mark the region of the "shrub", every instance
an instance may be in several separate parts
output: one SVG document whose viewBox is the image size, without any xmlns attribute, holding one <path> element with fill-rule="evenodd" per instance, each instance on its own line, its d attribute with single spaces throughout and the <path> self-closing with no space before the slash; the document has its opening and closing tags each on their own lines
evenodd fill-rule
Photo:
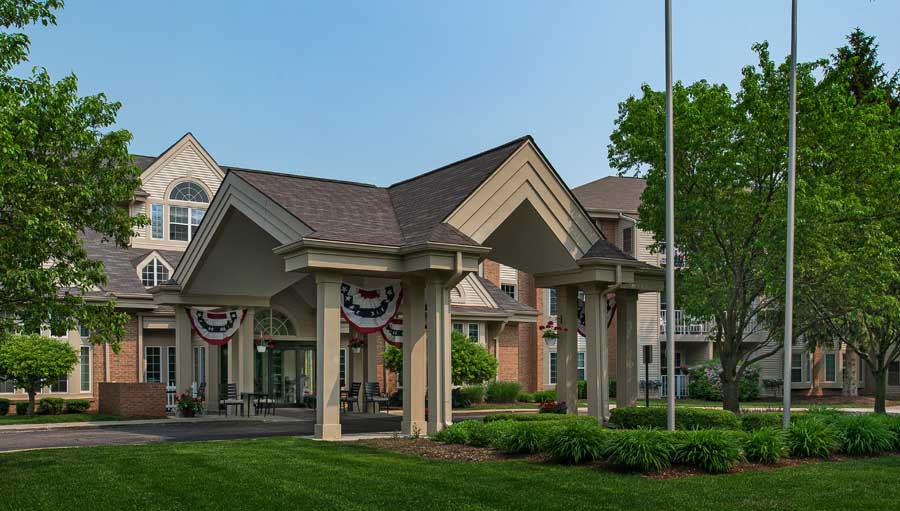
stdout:
<svg viewBox="0 0 900 511">
<path fill-rule="evenodd" d="M 607 440 L 603 453 L 604 457 L 612 464 L 632 470 L 647 471 L 658 471 L 671 466 L 674 451 L 673 436 L 668 432 L 646 429 L 623 431 L 612 433 Z"/>
<path fill-rule="evenodd" d="M 785 448 L 784 433 L 780 428 L 772 427 L 763 427 L 749 432 L 744 439 L 743 447 L 745 457 L 750 461 L 755 463 L 770 464 L 776 463 L 784 454 Z"/>
<path fill-rule="evenodd" d="M 587 382 L 584 380 L 579 380 L 577 383 L 577 395 L 578 399 L 587 399 Z"/>
<path fill-rule="evenodd" d="M 550 402 L 556 400 L 556 390 L 542 390 L 534 393 L 533 395 L 535 402 L 540 403 Z"/>
<path fill-rule="evenodd" d="M 608 381 L 608 389 L 609 397 L 611 398 L 615 398 L 616 396 L 616 380 L 612 379 Z"/>
<path fill-rule="evenodd" d="M 558 462 L 569 464 L 576 464 L 587 461 L 592 461 L 601 457 L 606 439 L 606 434 L 603 428 L 595 422 L 576 420 L 574 421 L 564 421 L 554 426 L 546 444 L 546 450 Z"/>
<path fill-rule="evenodd" d="M 578 416 L 570 415 L 546 414 L 520 413 L 502 413 L 485 416 L 483 420 L 485 422 L 491 422 L 508 420 L 521 422 L 548 421 L 555 421 L 575 418 Z"/>
<path fill-rule="evenodd" d="M 70 400 L 67 400 L 65 404 L 65 413 L 84 413 L 89 409 L 91 404 L 89 400 L 79 399 L 74 399 Z"/>
<path fill-rule="evenodd" d="M 749 432 L 765 428 L 780 428 L 782 424 L 782 418 L 783 416 L 781 412 L 754 412 L 752 413 L 746 413 L 742 414 L 740 419 L 741 427 L 744 431 Z M 796 415 L 792 414 L 792 420 Z"/>
<path fill-rule="evenodd" d="M 527 403 L 531 403 L 535 402 L 534 395 L 530 393 L 519 393 L 519 394 L 516 399 L 518 402 Z"/>
<path fill-rule="evenodd" d="M 431 438 L 436 441 L 449 444 L 464 444 L 468 442 L 469 436 L 469 432 L 480 422 L 476 420 L 468 420 L 453 424 L 435 434 Z"/>
<path fill-rule="evenodd" d="M 722 367 L 719 359 L 713 359 L 689 370 L 689 385 L 688 390 L 691 398 L 701 399 L 711 401 L 722 401 L 722 386 L 720 378 Z M 740 383 L 739 400 L 744 401 L 755 399 L 759 396 L 759 368 L 751 367 L 743 372 Z"/>
<path fill-rule="evenodd" d="M 544 450 L 552 437 L 553 432 L 560 422 L 556 421 L 510 421 L 510 425 L 495 443 L 496 447 L 503 452 L 515 454 L 531 454 Z"/>
<path fill-rule="evenodd" d="M 567 407 L 565 403 L 554 401 L 544 402 L 539 405 L 538 414 L 558 414 L 562 415 L 567 413 Z"/>
<path fill-rule="evenodd" d="M 0 399 L 0 416 L 4 416 L 8 414 L 11 402 L 9 399 L 1 398 Z"/>
<path fill-rule="evenodd" d="M 809 418 L 792 423 L 787 431 L 786 438 L 787 447 L 792 457 L 828 457 L 839 445 L 839 440 L 837 432 L 834 427 L 817 418 Z"/>
<path fill-rule="evenodd" d="M 498 362 L 483 346 L 471 340 L 461 332 L 453 331 L 451 335 L 451 378 L 453 385 L 480 384 L 495 377 L 497 372 Z"/>
<path fill-rule="evenodd" d="M 839 429 L 840 445 L 841 451 L 848 454 L 873 454 L 891 450 L 894 446 L 894 434 L 884 421 L 872 415 L 850 415 L 841 418 L 837 423 Z"/>
<path fill-rule="evenodd" d="M 402 372 L 402 349 L 393 345 L 387 344 L 387 345 L 383 353 L 383 361 L 385 369 L 397 373 Z"/>
<path fill-rule="evenodd" d="M 63 414 L 65 407 L 65 402 L 63 398 L 46 397 L 39 400 L 38 409 L 38 413 L 44 415 L 54 415 Z"/>
<path fill-rule="evenodd" d="M 878 419 L 884 423 L 886 427 L 890 430 L 892 434 L 893 444 L 892 448 L 895 450 L 900 451 L 900 417 L 883 415 L 877 415 Z"/>
<path fill-rule="evenodd" d="M 484 398 L 484 387 L 480 385 L 469 385 L 454 389 L 453 393 L 454 401 L 453 406 L 460 408 L 467 408 L 475 404 L 483 402 Z"/>
<path fill-rule="evenodd" d="M 740 439 L 737 432 L 713 429 L 681 432 L 675 436 L 673 461 L 696 467 L 711 473 L 720 473 L 730 471 L 733 465 L 742 459 Z"/>
<path fill-rule="evenodd" d="M 499 444 L 500 436 L 512 429 L 514 421 L 501 421 L 483 422 L 473 421 L 477 424 L 472 426 L 469 433 L 467 444 L 476 447 L 492 447 Z"/>
<path fill-rule="evenodd" d="M 515 401 L 521 389 L 521 385 L 517 382 L 505 381 L 507 382 L 497 381 L 488 383 L 486 393 L 486 401 L 493 403 L 511 403 Z"/>
<path fill-rule="evenodd" d="M 27 413 L 28 404 L 30 404 L 26 401 L 20 401 L 15 403 L 16 414 L 19 415 L 26 415 Z"/>
<path fill-rule="evenodd" d="M 739 421 L 736 415 L 729 411 L 713 409 L 687 408 L 676 408 L 676 428 L 688 430 L 699 429 L 739 429 Z M 610 414 L 609 422 L 623 429 L 652 428 L 665 429 L 667 425 L 667 411 L 665 407 L 623 407 L 613 409 Z"/>
</svg>

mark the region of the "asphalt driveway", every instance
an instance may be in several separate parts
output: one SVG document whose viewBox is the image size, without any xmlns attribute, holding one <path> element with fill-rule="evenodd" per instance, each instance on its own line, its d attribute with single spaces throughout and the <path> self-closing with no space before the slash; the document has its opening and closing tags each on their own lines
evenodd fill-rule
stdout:
<svg viewBox="0 0 900 511">
<path fill-rule="evenodd" d="M 183 422 L 166 422 L 130 425 L 126 423 L 97 427 L 49 429 L 32 431 L 0 431 L 0 452 L 30 449 L 106 445 L 140 444 L 154 442 L 175 442 L 236 439 L 282 436 L 309 436 L 314 434 L 314 420 L 296 420 L 271 422 L 241 420 L 237 421 Z M 401 417 L 384 414 L 366 415 L 343 414 L 341 420 L 343 434 L 360 434 L 399 431 Z"/>
</svg>

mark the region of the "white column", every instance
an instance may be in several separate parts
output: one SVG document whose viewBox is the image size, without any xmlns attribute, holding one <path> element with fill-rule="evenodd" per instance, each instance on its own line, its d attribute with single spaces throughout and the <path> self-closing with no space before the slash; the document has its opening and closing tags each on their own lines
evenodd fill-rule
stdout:
<svg viewBox="0 0 900 511">
<path fill-rule="evenodd" d="M 617 314 L 617 349 L 616 353 L 617 371 L 617 407 L 634 406 L 639 391 L 638 384 L 638 335 L 637 312 L 637 292 L 633 290 L 620 290 L 616 292 Z"/>
<path fill-rule="evenodd" d="M 256 351 L 253 339 L 253 326 L 255 314 L 254 309 L 249 309 L 246 314 L 243 321 L 239 329 L 239 335 L 232 339 L 229 351 L 233 349 L 237 352 L 238 365 L 237 372 L 237 384 L 239 393 L 254 392 L 254 378 L 255 356 Z"/>
<path fill-rule="evenodd" d="M 192 358 L 191 342 L 192 334 L 192 328 L 188 314 L 188 310 L 182 307 L 175 307 L 175 314 L 176 375 L 176 393 L 189 392 L 191 388 L 192 378 L 192 370 L 191 366 Z"/>
<path fill-rule="evenodd" d="M 427 349 L 426 347 L 429 414 L 427 424 L 427 434 L 433 434 L 452 424 L 452 413 L 451 348 L 450 297 L 450 290 L 446 286 L 446 279 L 436 274 L 429 276 L 426 286 L 427 324 Z"/>
<path fill-rule="evenodd" d="M 377 363 L 378 361 L 378 344 L 382 342 L 381 333 L 367 334 L 367 344 L 365 350 L 366 363 L 365 378 L 365 382 L 378 382 L 378 377 Z"/>
<path fill-rule="evenodd" d="M 588 414 L 602 422 L 608 415 L 608 342 L 606 300 L 604 286 L 597 284 L 592 284 L 585 289 L 586 299 L 585 305 L 586 351 L 586 371 L 588 410 Z"/>
<path fill-rule="evenodd" d="M 408 279 L 403 281 L 403 302 L 402 307 L 403 327 L 403 419 L 401 431 L 405 436 L 425 432 L 427 428 L 425 417 L 426 372 L 425 305 L 425 283 L 417 279 Z"/>
<path fill-rule="evenodd" d="M 315 428 L 315 437 L 324 440 L 337 440 L 341 438 L 340 410 L 340 383 L 339 379 L 340 347 L 340 297 L 341 275 L 335 272 L 321 272 L 316 274 L 317 303 L 316 312 L 317 403 L 317 418 Z"/>
<path fill-rule="evenodd" d="M 557 400 L 566 403 L 568 414 L 577 414 L 577 360 L 578 346 L 577 331 L 578 325 L 577 308 L 578 288 L 574 286 L 562 286 L 557 288 L 557 294 L 558 316 L 560 324 L 565 330 L 560 332 L 557 344 Z"/>
</svg>

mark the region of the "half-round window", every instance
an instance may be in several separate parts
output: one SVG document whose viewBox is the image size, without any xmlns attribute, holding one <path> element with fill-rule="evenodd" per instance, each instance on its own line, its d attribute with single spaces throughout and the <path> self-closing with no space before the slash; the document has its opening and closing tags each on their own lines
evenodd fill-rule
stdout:
<svg viewBox="0 0 900 511">
<path fill-rule="evenodd" d="M 174 200 L 205 203 L 209 203 L 209 197 L 207 193 L 198 183 L 191 181 L 186 181 L 180 183 L 174 187 L 170 193 L 169 198 Z"/>
<path fill-rule="evenodd" d="M 296 330 L 290 319 L 283 313 L 277 310 L 269 309 L 257 309 L 255 314 L 254 323 L 254 336 L 257 337 L 262 335 L 266 335 L 275 337 L 284 336 L 296 336 Z"/>
</svg>

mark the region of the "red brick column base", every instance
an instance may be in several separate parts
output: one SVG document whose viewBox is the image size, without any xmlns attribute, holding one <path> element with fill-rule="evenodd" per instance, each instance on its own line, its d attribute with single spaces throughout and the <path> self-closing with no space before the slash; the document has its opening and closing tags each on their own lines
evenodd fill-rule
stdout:
<svg viewBox="0 0 900 511">
<path fill-rule="evenodd" d="M 159 418 L 166 416 L 166 389 L 164 384 L 160 383 L 99 383 L 99 413 L 116 416 L 132 418 L 136 417 Z"/>
</svg>

